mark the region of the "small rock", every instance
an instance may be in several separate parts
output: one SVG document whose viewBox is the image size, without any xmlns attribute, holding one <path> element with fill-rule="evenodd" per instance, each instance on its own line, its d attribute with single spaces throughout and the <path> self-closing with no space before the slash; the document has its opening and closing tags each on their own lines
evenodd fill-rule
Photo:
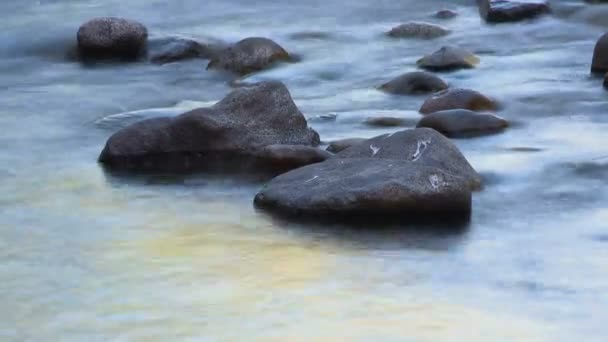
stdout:
<svg viewBox="0 0 608 342">
<path fill-rule="evenodd" d="M 153 53 L 151 59 L 150 59 L 152 63 L 161 64 L 171 63 L 191 59 L 210 59 L 218 54 L 219 49 L 218 47 L 199 42 L 194 40 L 181 38 L 171 38 L 173 39 L 168 39 L 161 43 L 158 51 Z"/>
<path fill-rule="evenodd" d="M 367 141 L 367 139 L 361 138 L 347 138 L 349 139 L 344 139 L 331 142 L 330 143 L 326 150 L 332 153 L 337 153 L 342 151 L 354 145 Z"/>
<path fill-rule="evenodd" d="M 83 24 L 79 29 L 77 35 L 78 47 L 81 57 L 88 59 L 103 59 L 107 58 L 126 59 L 137 59 L 146 53 L 146 49 L 148 33 L 146 27 L 142 24 L 138 22 L 126 19 L 111 17 L 102 17 L 93 19 Z"/>
<path fill-rule="evenodd" d="M 438 19 L 451 19 L 457 16 L 458 14 L 457 12 L 452 10 L 447 9 L 443 9 L 436 12 L 433 17 L 437 18 Z"/>
<path fill-rule="evenodd" d="M 212 59 L 208 65 L 207 69 L 211 69 L 216 68 L 228 70 L 238 74 L 243 75 L 262 70 L 267 68 L 276 62 L 283 61 L 291 61 L 292 59 L 289 53 L 279 45 L 270 39 L 264 38 L 254 37 L 244 39 L 220 52 L 216 57 Z"/>
<path fill-rule="evenodd" d="M 477 0 L 480 15 L 485 21 L 493 23 L 515 22 L 527 19 L 531 19 L 551 12 L 550 6 L 546 1 L 536 0 Z"/>
<path fill-rule="evenodd" d="M 454 109 L 464 109 L 474 111 L 496 111 L 499 107 L 497 102 L 490 98 L 476 91 L 468 89 L 462 89 L 457 88 L 453 89 L 449 89 L 433 94 L 424 102 L 419 111 L 421 114 L 429 114 L 435 112 Z"/>
<path fill-rule="evenodd" d="M 411 72 L 402 75 L 379 87 L 380 89 L 389 93 L 401 95 L 415 94 L 432 93 L 447 89 L 448 87 L 447 83 L 437 76 L 428 72 Z"/>
<path fill-rule="evenodd" d="M 390 117 L 372 117 L 366 119 L 364 123 L 369 126 L 378 127 L 389 127 L 408 126 L 408 120 L 402 118 Z"/>
<path fill-rule="evenodd" d="M 474 68 L 480 61 L 478 57 L 466 50 L 462 48 L 451 46 L 444 46 L 437 51 L 429 55 L 427 55 L 417 61 L 417 65 L 421 68 L 433 71 L 450 71 L 460 69 Z"/>
<path fill-rule="evenodd" d="M 387 34 L 389 37 L 398 38 L 408 38 L 431 39 L 438 38 L 449 34 L 450 32 L 447 28 L 434 24 L 422 22 L 408 22 L 400 25 L 391 29 Z"/>
<path fill-rule="evenodd" d="M 482 114 L 467 110 L 457 109 L 455 110 L 450 110 L 435 112 L 424 117 L 419 122 L 417 127 L 425 127 L 434 129 L 448 137 L 473 136 L 484 135 L 496 133 L 508 127 L 508 122 L 504 119 L 495 115 L 489 114 Z"/>
<path fill-rule="evenodd" d="M 600 74 L 604 74 L 608 72 L 608 33 L 606 33 L 600 37 L 595 46 L 593 54 L 591 69 L 592 73 Z"/>
</svg>

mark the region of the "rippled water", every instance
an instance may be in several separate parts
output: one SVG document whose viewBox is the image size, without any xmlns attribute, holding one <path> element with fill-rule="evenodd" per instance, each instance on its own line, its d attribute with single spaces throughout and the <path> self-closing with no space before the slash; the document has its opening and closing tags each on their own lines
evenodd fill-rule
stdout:
<svg viewBox="0 0 608 342">
<path fill-rule="evenodd" d="M 593 45 L 608 24 L 605 5 L 588 9 L 578 1 L 555 1 L 556 15 L 532 22 L 492 26 L 481 23 L 473 1 L 257 0 L 202 1 L 87 0 L 5 0 L 0 3 L 0 143 L 0 299 L 0 341 L 203 340 L 288 340 L 537 341 L 606 340 L 608 312 L 608 149 L 606 143 L 608 97 L 599 80 L 588 76 Z M 142 118 L 177 114 L 187 109 L 216 102 L 229 91 L 226 75 L 205 71 L 206 61 L 192 61 L 161 66 L 145 64 L 82 66 L 65 58 L 80 23 L 100 14 L 130 17 L 146 23 L 153 39 L 175 34 L 230 42 L 252 35 L 271 37 L 303 60 L 248 77 L 248 81 L 279 79 L 288 85 L 296 102 L 325 141 L 349 137 L 371 137 L 391 130 L 369 129 L 360 123 L 369 116 L 390 115 L 413 118 L 425 97 L 394 97 L 375 91 L 375 86 L 415 67 L 415 60 L 447 43 L 467 47 L 482 57 L 479 68 L 442 75 L 453 86 L 474 88 L 501 100 L 505 108 L 500 114 L 515 124 L 502 135 L 456 141 L 467 157 L 486 180 L 486 189 L 475 195 L 472 223 L 466 228 L 437 230 L 419 227 L 372 227 L 366 231 L 345 227 L 305 226 L 274 219 L 253 210 L 251 201 L 261 184 L 199 175 L 128 176 L 105 173 L 95 160 L 107 138 L 117 129 Z M 444 6 L 459 11 L 460 17 L 441 23 L 454 31 L 451 35 L 434 41 L 395 41 L 382 37 L 382 32 L 406 20 L 430 20 L 430 14 Z M 333 112 L 338 120 L 327 122 L 315 118 Z"/>
</svg>

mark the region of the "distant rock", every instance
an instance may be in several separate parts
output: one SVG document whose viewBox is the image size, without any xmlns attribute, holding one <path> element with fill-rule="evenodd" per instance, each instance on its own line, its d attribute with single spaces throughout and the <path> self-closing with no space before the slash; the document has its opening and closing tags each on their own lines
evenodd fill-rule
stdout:
<svg viewBox="0 0 608 342">
<path fill-rule="evenodd" d="M 547 1 L 537 0 L 477 0 L 480 16 L 486 21 L 492 23 L 514 22 L 537 17 L 552 12 Z"/>
<path fill-rule="evenodd" d="M 462 48 L 453 46 L 445 46 L 430 55 L 427 55 L 417 61 L 417 65 L 421 68 L 433 71 L 451 71 L 459 69 L 464 69 L 473 68 L 480 62 L 479 58 L 470 52 Z"/>
<path fill-rule="evenodd" d="M 499 107 L 498 103 L 494 100 L 474 90 L 455 88 L 453 89 L 449 89 L 433 94 L 424 102 L 419 111 L 423 114 L 429 114 L 435 112 L 456 109 L 464 109 L 474 111 L 496 111 Z"/>
<path fill-rule="evenodd" d="M 447 28 L 434 24 L 422 22 L 408 22 L 400 25 L 391 29 L 387 34 L 389 37 L 398 38 L 407 38 L 430 39 L 438 38 L 447 35 L 451 32 Z"/>
<path fill-rule="evenodd" d="M 277 62 L 284 61 L 292 61 L 292 58 L 288 52 L 279 45 L 270 39 L 257 37 L 253 37 L 244 39 L 218 53 L 209 63 L 207 69 L 215 69 L 215 68 L 227 70 L 242 75 L 247 74 L 265 69 Z"/>
<path fill-rule="evenodd" d="M 393 94 L 404 95 L 417 94 L 432 93 L 443 90 L 448 89 L 448 84 L 437 76 L 431 73 L 418 71 L 419 72 L 410 72 L 402 75 L 380 86 L 380 90 Z"/>
<path fill-rule="evenodd" d="M 608 33 L 606 33 L 600 37 L 596 43 L 593 54 L 591 69 L 591 73 L 601 74 L 605 74 L 608 70 Z"/>
<path fill-rule="evenodd" d="M 509 123 L 504 119 L 495 115 L 478 113 L 467 110 L 458 109 L 454 110 L 450 110 L 435 112 L 424 117 L 419 122 L 417 127 L 425 127 L 434 129 L 448 137 L 460 137 L 485 135 L 497 133 L 509 126 Z"/>
<path fill-rule="evenodd" d="M 150 44 L 150 50 L 152 50 L 152 45 L 155 45 L 155 51 L 150 51 L 151 55 L 150 62 L 158 64 L 163 64 L 176 62 L 184 60 L 195 59 L 210 59 L 217 55 L 221 49 L 221 45 L 215 45 L 199 42 L 195 40 L 176 37 L 163 39 L 163 40 L 154 44 Z"/>
<path fill-rule="evenodd" d="M 455 11 L 448 9 L 443 9 L 438 11 L 432 16 L 438 19 L 451 19 L 459 15 L 458 14 L 456 11 Z"/>
<path fill-rule="evenodd" d="M 337 153 L 342 151 L 352 146 L 363 142 L 367 140 L 368 139 L 362 138 L 349 138 L 347 139 L 343 139 L 334 141 L 329 143 L 329 145 L 326 150 L 333 153 Z"/>
<path fill-rule="evenodd" d="M 262 82 L 251 86 L 238 88 L 212 107 L 196 109 L 176 117 L 151 119 L 138 122 L 115 133 L 108 141 L 99 158 L 100 162 L 111 168 L 138 170 L 145 169 L 177 170 L 186 169 L 208 169 L 217 166 L 229 171 L 239 171 L 248 169 L 267 168 L 269 165 L 257 165 L 261 155 L 268 157 L 274 162 L 282 159 L 287 160 L 288 150 L 301 157 L 302 151 L 292 146 L 283 148 L 268 147 L 272 145 L 299 145 L 313 147 L 319 145 L 319 136 L 315 131 L 309 128 L 303 115 L 295 105 L 286 87 L 281 82 Z"/>
<path fill-rule="evenodd" d="M 100 17 L 88 21 L 80 27 L 77 34 L 78 48 L 81 57 L 85 59 L 105 59 L 110 58 L 115 59 L 132 60 L 137 59 L 145 55 L 147 42 L 148 33 L 146 27 L 142 24 L 138 22 L 126 19 L 111 17 Z"/>
</svg>

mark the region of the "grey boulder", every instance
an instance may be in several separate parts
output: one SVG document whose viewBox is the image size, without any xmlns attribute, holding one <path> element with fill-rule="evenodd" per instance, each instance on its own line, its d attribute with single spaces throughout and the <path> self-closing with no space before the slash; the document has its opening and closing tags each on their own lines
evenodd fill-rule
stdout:
<svg viewBox="0 0 608 342">
<path fill-rule="evenodd" d="M 254 37 L 244 39 L 227 48 L 222 51 L 209 62 L 207 69 L 222 69 L 233 72 L 240 75 L 245 75 L 254 72 L 266 69 L 276 62 L 285 61 L 292 61 L 292 57 L 285 49 L 275 42 L 267 38 Z"/>
<path fill-rule="evenodd" d="M 121 18 L 109 17 L 100 17 L 88 21 L 80 26 L 77 35 L 78 49 L 81 57 L 85 59 L 99 59 L 104 58 L 127 59 L 136 59 L 144 55 L 146 51 L 148 33 L 146 27 L 141 23 L 131 20 Z"/>
<path fill-rule="evenodd" d="M 418 67 L 432 71 L 451 71 L 461 69 L 468 69 L 473 68 L 481 61 L 478 57 L 465 49 L 454 46 L 443 46 L 438 50 L 421 58 L 417 62 Z"/>
<path fill-rule="evenodd" d="M 474 111 L 496 111 L 499 107 L 498 103 L 494 100 L 474 90 L 458 88 L 452 88 L 436 93 L 427 98 L 421 107 L 419 112 L 423 114 L 428 114 L 440 111 L 456 109 L 464 109 Z"/>
<path fill-rule="evenodd" d="M 432 73 L 421 71 L 411 72 L 402 75 L 380 86 L 379 89 L 388 93 L 402 95 L 432 93 L 447 89 L 448 88 L 448 84 L 440 78 Z"/>
<path fill-rule="evenodd" d="M 500 132 L 509 126 L 508 121 L 496 115 L 483 113 L 478 113 L 467 110 L 456 109 L 436 112 L 425 116 L 419 121 L 417 127 L 424 127 L 431 128 L 443 134 L 448 137 L 462 137 L 486 135 Z"/>
<path fill-rule="evenodd" d="M 391 29 L 387 34 L 389 37 L 398 38 L 407 38 L 430 39 L 438 38 L 447 35 L 451 32 L 448 29 L 439 25 L 423 22 L 407 22 L 409 23 L 402 24 Z"/>
</svg>

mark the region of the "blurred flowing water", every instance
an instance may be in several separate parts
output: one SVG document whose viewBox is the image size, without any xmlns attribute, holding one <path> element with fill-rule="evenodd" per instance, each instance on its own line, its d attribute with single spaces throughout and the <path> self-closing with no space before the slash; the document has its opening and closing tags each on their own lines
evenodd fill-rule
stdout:
<svg viewBox="0 0 608 342">
<path fill-rule="evenodd" d="M 259 341 L 409 340 L 414 341 L 568 341 L 581 336 L 586 341 L 605 341 L 608 333 L 608 146 L 604 143 L 608 126 L 608 97 L 599 80 L 588 76 L 593 46 L 608 24 L 598 13 L 608 13 L 605 6 L 586 8 L 578 1 L 554 1 L 555 15 L 531 22 L 493 26 L 481 23 L 473 1 L 260 0 L 184 1 L 117 0 L 5 0 L 0 3 L 0 143 L 0 341 L 250 340 Z M 486 180 L 486 190 L 475 194 L 472 223 L 466 228 L 436 230 L 422 227 L 371 227 L 367 229 L 305 225 L 274 219 L 252 209 L 252 199 L 261 183 L 200 175 L 120 175 L 105 173 L 95 160 L 107 138 L 118 129 L 141 118 L 177 114 L 194 107 L 214 103 L 230 91 L 225 74 L 205 71 L 206 61 L 197 60 L 160 66 L 143 63 L 86 67 L 65 58 L 65 52 L 74 44 L 77 27 L 88 18 L 107 15 L 135 18 L 147 25 L 152 39 L 175 35 L 232 42 L 248 36 L 268 36 L 303 58 L 301 62 L 249 76 L 246 81 L 277 79 L 287 84 L 296 102 L 325 141 L 349 137 L 369 137 L 392 131 L 366 128 L 361 122 L 369 116 L 386 115 L 415 118 L 424 97 L 395 97 L 378 92 L 374 87 L 400 74 L 415 69 L 415 60 L 447 43 L 466 47 L 482 57 L 479 68 L 442 75 L 453 86 L 476 89 L 501 100 L 505 109 L 500 113 L 514 125 L 502 135 L 455 141 Z M 390 40 L 381 33 L 406 20 L 438 21 L 430 15 L 444 7 L 459 11 L 459 17 L 442 23 L 454 33 L 434 41 Z M 331 113 L 338 115 L 334 122 L 315 119 Z"/>
</svg>

